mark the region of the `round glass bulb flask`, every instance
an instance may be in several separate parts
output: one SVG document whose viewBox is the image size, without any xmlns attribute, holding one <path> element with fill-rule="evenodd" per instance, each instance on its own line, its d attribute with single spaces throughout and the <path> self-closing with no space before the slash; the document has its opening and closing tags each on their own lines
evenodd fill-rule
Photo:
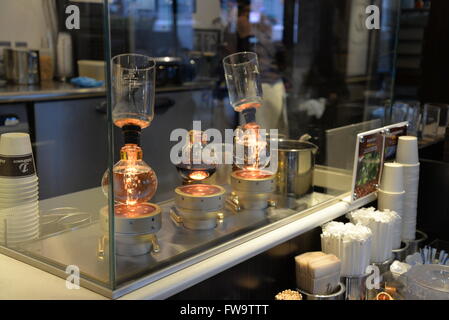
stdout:
<svg viewBox="0 0 449 320">
<path fill-rule="evenodd" d="M 148 202 L 154 195 L 157 189 L 158 182 L 156 174 L 152 168 L 143 161 L 143 152 L 139 145 L 140 128 L 136 126 L 131 126 L 127 125 L 122 128 L 125 136 L 125 144 L 120 151 L 120 160 L 114 165 L 113 170 L 114 200 L 116 203 L 125 205 L 129 207 Z M 103 194 L 108 195 L 109 175 L 107 170 L 103 176 L 102 182 Z"/>
<path fill-rule="evenodd" d="M 215 172 L 217 168 L 216 158 L 214 158 L 213 149 L 211 149 L 211 154 L 205 153 L 204 148 L 209 144 L 205 133 L 198 130 L 189 131 L 186 143 L 181 150 L 181 155 L 182 161 L 176 167 L 178 172 L 183 180 L 183 184 L 198 183 L 212 176 Z M 211 157 L 207 158 L 209 154 Z"/>
<path fill-rule="evenodd" d="M 143 129 L 149 126 L 154 117 L 155 84 L 156 68 L 156 62 L 148 56 L 136 54 L 124 54 L 113 57 L 112 62 L 112 117 L 115 125 L 121 128 L 126 125 L 134 125 Z"/>
<path fill-rule="evenodd" d="M 234 140 L 234 163 L 235 167 L 241 170 L 246 170 L 257 171 L 265 169 L 270 164 L 270 152 L 269 141 L 266 136 L 261 134 L 259 126 L 254 123 L 250 123 L 236 129 L 236 134 Z"/>
</svg>

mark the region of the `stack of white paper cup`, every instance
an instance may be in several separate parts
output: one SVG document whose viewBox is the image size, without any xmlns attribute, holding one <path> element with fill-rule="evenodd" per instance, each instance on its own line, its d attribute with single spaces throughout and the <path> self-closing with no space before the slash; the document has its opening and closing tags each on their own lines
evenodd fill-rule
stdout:
<svg viewBox="0 0 449 320">
<path fill-rule="evenodd" d="M 418 145 L 417 137 L 407 136 L 403 136 L 399 138 L 397 152 L 396 161 L 404 166 L 404 186 L 405 192 L 403 216 L 402 217 L 402 240 L 415 240 L 417 216 L 418 192 L 419 182 L 419 170 L 420 166 L 419 162 Z"/>
<path fill-rule="evenodd" d="M 384 210 L 389 210 L 394 211 L 402 218 L 404 210 L 405 189 L 404 186 L 404 170 L 402 164 L 394 163 L 385 163 L 383 168 L 381 180 L 380 185 L 378 192 L 378 209 L 383 211 Z"/>
<path fill-rule="evenodd" d="M 38 183 L 29 135 L 24 133 L 7 133 L 0 136 L 0 244 L 11 246 L 17 245 L 25 241 L 36 239 L 39 235 Z"/>
</svg>

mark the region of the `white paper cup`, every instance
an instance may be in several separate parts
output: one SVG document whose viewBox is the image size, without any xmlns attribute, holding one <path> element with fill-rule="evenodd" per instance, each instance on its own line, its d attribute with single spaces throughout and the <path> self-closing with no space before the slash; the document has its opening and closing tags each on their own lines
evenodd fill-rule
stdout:
<svg viewBox="0 0 449 320">
<path fill-rule="evenodd" d="M 29 209 L 31 210 L 17 212 L 7 215 L 0 216 L 0 220 L 2 220 L 6 219 L 9 221 L 17 221 L 26 219 L 31 218 L 35 216 L 38 216 L 39 212 L 38 208 L 32 208 L 34 209 Z"/>
<path fill-rule="evenodd" d="M 404 203 L 404 215 L 407 219 L 407 217 L 413 217 L 416 221 L 417 208 L 419 183 L 419 179 L 420 163 L 412 165 L 404 165 L 404 188 L 406 192 Z"/>
<path fill-rule="evenodd" d="M 404 191 L 404 170 L 402 165 L 398 163 L 385 163 L 383 168 L 381 181 L 380 184 L 380 189 L 385 190 L 383 191 L 390 192 L 398 193 Z"/>
<path fill-rule="evenodd" d="M 38 192 L 34 192 L 28 195 L 29 196 L 26 195 L 22 198 L 17 198 L 13 196 L 9 197 L 0 197 L 0 204 L 4 203 L 8 204 L 13 203 L 15 203 L 15 206 L 19 206 L 29 204 L 33 201 L 38 201 L 38 196 L 39 198 Z"/>
<path fill-rule="evenodd" d="M 20 193 L 29 193 L 38 191 L 39 189 L 38 185 L 34 185 L 30 186 L 23 187 L 17 188 L 18 187 L 11 188 L 6 188 L 0 187 L 0 195 L 6 195 Z"/>
<path fill-rule="evenodd" d="M 38 206 L 38 202 L 33 203 L 23 204 L 8 208 L 2 209 L 0 209 L 0 217 L 3 215 L 7 215 L 13 213 L 15 214 L 19 212 L 26 211 L 37 208 Z"/>
<path fill-rule="evenodd" d="M 6 215 L 0 215 L 0 224 L 4 222 L 5 220 L 9 223 L 13 223 L 17 222 L 23 223 L 28 221 L 32 219 L 36 221 L 39 217 L 39 210 L 38 208 L 34 208 L 29 210 L 25 212 L 18 212 L 14 214 Z"/>
<path fill-rule="evenodd" d="M 12 187 L 13 188 L 17 188 L 33 186 L 37 186 L 38 184 L 38 178 L 36 175 L 32 175 L 34 176 L 15 178 L 17 177 L 1 177 L 0 175 L 0 187 L 4 188 L 8 188 Z"/>
<path fill-rule="evenodd" d="M 22 220 L 29 217 L 33 217 L 34 215 L 38 215 L 39 211 L 37 205 L 36 207 L 25 210 L 15 211 L 13 211 L 6 215 L 0 215 L 0 220 L 6 218 L 12 221 L 21 219 Z"/>
<path fill-rule="evenodd" d="M 6 229 L 8 230 L 8 234 L 10 232 L 16 233 L 20 231 L 27 230 L 37 226 L 39 226 L 39 219 L 35 220 L 33 219 L 34 221 L 25 222 L 19 223 L 10 223 L 9 221 L 7 225 L 1 224 L 0 227 L 0 234 L 4 234 Z"/>
<path fill-rule="evenodd" d="M 37 234 L 31 237 L 25 239 L 16 241 L 17 240 L 8 240 L 7 246 L 12 248 L 15 247 L 19 247 L 23 244 L 30 241 L 38 239 L 39 235 L 40 234 Z M 4 241 L 0 242 L 1 243 Z"/>
<path fill-rule="evenodd" d="M 10 226 L 9 224 L 7 227 L 7 233 L 8 237 L 24 237 L 31 234 L 31 235 L 35 233 L 39 228 L 39 223 L 34 223 L 24 227 Z M 0 229 L 0 236 L 5 234 L 4 233 L 5 228 L 4 227 Z"/>
<path fill-rule="evenodd" d="M 7 226 L 7 236 L 13 238 L 13 237 L 17 238 L 21 238 L 35 234 L 38 231 L 39 227 L 39 223 L 35 223 L 26 227 L 20 228 L 16 226 Z M 4 236 L 4 234 L 5 228 L 2 228 L 0 232 L 0 236 Z"/>
<path fill-rule="evenodd" d="M 32 191 L 26 192 L 18 192 L 7 194 L 9 193 L 1 193 L 0 191 L 0 201 L 4 199 L 18 200 L 19 201 L 23 199 L 33 198 L 38 196 L 38 191 L 36 190 Z"/>
<path fill-rule="evenodd" d="M 38 200 L 38 196 L 33 196 L 33 197 L 21 199 L 10 199 L 8 200 L 4 199 L 0 199 L 0 208 L 5 209 L 13 208 L 22 205 L 36 203 Z"/>
<path fill-rule="evenodd" d="M 32 240 L 37 239 L 39 235 L 39 230 L 35 231 L 35 232 L 21 236 L 7 236 L 7 241 L 8 245 L 11 245 L 21 243 Z M 0 236 L 0 243 L 4 243 L 5 238 L 4 236 Z"/>
<path fill-rule="evenodd" d="M 402 231 L 402 219 L 396 222 L 394 226 L 393 233 L 392 238 L 393 236 L 393 250 L 399 249 L 401 247 Z"/>
<path fill-rule="evenodd" d="M 12 228 L 16 230 L 19 228 L 24 227 L 29 227 L 33 225 L 39 225 L 39 220 L 40 222 L 39 216 L 35 215 L 37 216 L 31 217 L 26 218 L 28 219 L 16 220 L 9 220 L 11 219 L 6 220 L 7 225 L 6 223 L 8 229 Z M 0 223 L 0 228 L 3 233 L 5 226 L 4 222 L 4 219 L 2 223 Z"/>
<path fill-rule="evenodd" d="M 12 219 L 17 219 L 26 217 L 30 216 L 35 213 L 37 214 L 39 211 L 38 203 L 36 202 L 37 203 L 33 203 L 28 206 L 12 207 L 0 209 L 0 220 L 5 218 Z"/>
<path fill-rule="evenodd" d="M 10 212 L 15 212 L 24 210 L 28 210 L 34 208 L 38 206 L 38 202 L 34 202 L 32 203 L 20 204 L 10 208 L 0 210 L 0 217 L 2 214 L 6 214 Z"/>
<path fill-rule="evenodd" d="M 25 133 L 6 133 L 1 135 L 0 140 L 0 154 L 10 156 L 18 156 L 25 155 L 33 153 L 32 152 L 31 142 L 29 134 Z"/>
<path fill-rule="evenodd" d="M 21 178 L 22 179 L 8 178 L 0 177 L 0 188 L 3 189 L 21 189 L 25 188 L 38 187 L 38 180 L 37 176 L 33 176 L 35 177 Z"/>
<path fill-rule="evenodd" d="M 405 192 L 396 193 L 386 192 L 382 190 L 378 190 L 378 209 L 380 210 L 384 210 L 389 209 L 387 210 L 395 211 L 398 215 L 402 217 L 404 214 L 404 206 Z"/>
<path fill-rule="evenodd" d="M 418 141 L 416 137 L 410 136 L 401 136 L 398 140 L 398 145 L 397 149 L 396 162 L 403 164 L 408 164 L 413 165 L 419 163 Z"/>
<path fill-rule="evenodd" d="M 32 221 L 19 225 L 7 224 L 6 227 L 8 231 L 8 233 L 24 233 L 34 231 L 39 225 L 39 219 Z M 4 232 L 5 228 L 4 224 L 0 230 L 0 232 Z"/>
<path fill-rule="evenodd" d="M 416 225 L 412 226 L 411 226 L 404 228 L 403 227 L 402 236 L 402 240 L 404 241 L 408 241 L 415 240 L 416 234 Z"/>
<path fill-rule="evenodd" d="M 410 164 L 400 163 L 402 164 L 404 168 L 404 172 L 408 169 L 409 171 L 416 170 L 419 172 L 420 163 L 419 162 L 414 164 Z"/>
<path fill-rule="evenodd" d="M 0 193 L 0 199 L 10 199 L 21 200 L 30 198 L 38 196 L 38 191 L 29 191 L 31 192 L 27 192 L 18 194 L 12 194 Z"/>
<path fill-rule="evenodd" d="M 0 220 L 0 232 L 4 231 L 5 225 L 6 225 L 8 229 L 10 229 L 14 231 L 26 229 L 39 224 L 40 219 L 39 218 L 37 214 L 36 216 L 25 219 L 24 220 L 19 222 L 11 220 L 11 219 L 4 220 Z"/>
</svg>

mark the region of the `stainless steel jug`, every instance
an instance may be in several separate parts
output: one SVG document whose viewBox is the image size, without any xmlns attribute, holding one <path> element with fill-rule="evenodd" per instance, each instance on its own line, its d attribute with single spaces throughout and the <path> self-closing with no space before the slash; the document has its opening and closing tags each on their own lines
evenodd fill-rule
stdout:
<svg viewBox="0 0 449 320">
<path fill-rule="evenodd" d="M 27 85 L 36 84 L 40 83 L 39 56 L 39 51 L 35 50 L 23 49 L 17 49 L 5 48 L 3 53 L 6 78 L 9 81 L 15 84 Z"/>
<path fill-rule="evenodd" d="M 298 197 L 311 192 L 313 185 L 313 173 L 315 162 L 315 156 L 319 148 L 315 144 L 302 140 L 296 140 L 278 139 L 278 168 L 276 180 L 276 192 L 288 196 Z"/>
</svg>

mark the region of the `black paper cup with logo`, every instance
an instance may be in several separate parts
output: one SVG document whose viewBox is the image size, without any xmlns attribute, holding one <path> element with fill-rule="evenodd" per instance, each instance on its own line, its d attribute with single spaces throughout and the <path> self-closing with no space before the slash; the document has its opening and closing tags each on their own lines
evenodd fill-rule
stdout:
<svg viewBox="0 0 449 320">
<path fill-rule="evenodd" d="M 32 151 L 30 138 L 29 134 L 23 133 L 6 133 L 1 135 L 0 140 L 0 188 L 14 187 L 16 188 L 29 187 L 37 184 L 38 179 L 36 173 L 34 159 Z"/>
</svg>

